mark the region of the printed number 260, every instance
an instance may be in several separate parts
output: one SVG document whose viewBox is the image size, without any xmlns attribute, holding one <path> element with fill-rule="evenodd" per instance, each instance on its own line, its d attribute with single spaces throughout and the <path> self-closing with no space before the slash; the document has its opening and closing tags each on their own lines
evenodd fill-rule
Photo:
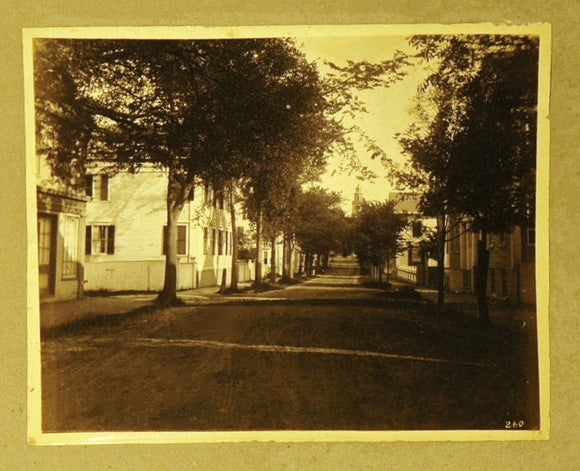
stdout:
<svg viewBox="0 0 580 471">
<path fill-rule="evenodd" d="M 505 428 L 508 429 L 519 429 L 523 428 L 525 424 L 524 420 L 506 420 L 505 423 Z"/>
</svg>

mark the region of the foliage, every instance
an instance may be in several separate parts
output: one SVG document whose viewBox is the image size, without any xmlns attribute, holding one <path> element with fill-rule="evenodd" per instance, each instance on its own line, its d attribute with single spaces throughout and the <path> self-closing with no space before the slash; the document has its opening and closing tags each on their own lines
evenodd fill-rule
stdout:
<svg viewBox="0 0 580 471">
<path fill-rule="evenodd" d="M 356 235 L 354 250 L 357 257 L 362 266 L 374 265 L 379 267 L 384 266 L 389 259 L 396 254 L 399 249 L 400 235 L 406 224 L 406 218 L 402 215 L 396 214 L 394 209 L 395 205 L 392 201 L 380 203 L 364 203 L 354 221 L 354 230 Z"/>
<path fill-rule="evenodd" d="M 304 252 L 323 255 L 333 251 L 341 250 L 343 242 L 343 235 L 346 222 L 346 217 L 339 205 L 341 200 L 339 194 L 314 186 L 297 195 L 296 216 L 293 222 L 295 235 L 299 244 Z"/>
<path fill-rule="evenodd" d="M 106 165 L 110 171 L 126 170 L 137 171 L 144 165 L 149 164 L 168 170 L 168 242 L 175 245 L 176 231 L 172 231 L 195 178 L 199 178 L 217 186 L 233 179 L 239 180 L 248 200 L 259 208 L 262 201 L 272 201 L 281 187 L 302 168 L 320 168 L 324 151 L 340 132 L 339 125 L 328 120 L 325 111 L 326 101 L 319 83 L 316 70 L 288 39 L 206 40 L 76 40 L 47 39 L 36 42 L 35 73 L 38 149 L 46 158 L 56 175 L 80 184 L 87 164 L 94 160 Z M 175 265 L 176 257 L 169 246 L 167 265 Z M 175 279 L 169 289 L 175 297 Z"/>
<path fill-rule="evenodd" d="M 537 81 L 537 41 L 530 37 L 481 35 L 477 36 L 415 36 L 410 42 L 419 49 L 418 58 L 436 63 L 435 70 L 420 87 L 416 113 L 418 120 L 399 140 L 404 150 L 411 158 L 410 171 L 399 174 L 403 183 L 419 186 L 424 190 L 421 204 L 424 213 L 435 216 L 442 213 L 473 218 L 475 230 L 485 229 L 492 232 L 507 230 L 533 215 L 535 172 L 535 152 Z"/>
<path fill-rule="evenodd" d="M 487 317 L 487 307 L 485 295 L 489 255 L 484 243 L 488 233 L 509 231 L 517 224 L 528 223 L 533 220 L 535 199 L 536 117 L 538 66 L 538 41 L 535 37 L 479 35 L 475 36 L 415 36 L 409 40 L 418 50 L 417 58 L 431 64 L 433 71 L 419 88 L 416 111 L 417 121 L 398 141 L 411 159 L 410 164 L 398 174 L 401 184 L 421 189 L 423 194 L 420 206 L 424 214 L 438 217 L 439 225 L 438 245 L 444 244 L 451 224 L 463 218 L 469 219 L 471 230 L 481 232 L 482 238 L 478 252 L 478 268 L 477 285 L 482 319 Z"/>
</svg>

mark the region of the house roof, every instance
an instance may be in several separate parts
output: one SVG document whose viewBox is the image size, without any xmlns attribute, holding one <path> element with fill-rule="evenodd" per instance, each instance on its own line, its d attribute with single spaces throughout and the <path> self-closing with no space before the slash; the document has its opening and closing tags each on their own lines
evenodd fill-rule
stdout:
<svg viewBox="0 0 580 471">
<path fill-rule="evenodd" d="M 37 185 L 37 192 L 42 193 L 48 194 L 61 197 L 75 200 L 85 202 L 90 201 L 90 198 L 81 193 L 70 190 L 59 189 L 47 187 L 45 186 Z"/>
<path fill-rule="evenodd" d="M 389 201 L 395 201 L 395 211 L 398 213 L 415 214 L 419 214 L 419 205 L 420 195 L 416 193 L 410 192 L 390 192 L 388 196 Z"/>
</svg>

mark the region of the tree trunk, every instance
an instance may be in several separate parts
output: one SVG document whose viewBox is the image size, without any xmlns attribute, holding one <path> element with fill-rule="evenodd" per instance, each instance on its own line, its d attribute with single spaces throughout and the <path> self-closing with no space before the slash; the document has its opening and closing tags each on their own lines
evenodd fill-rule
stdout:
<svg viewBox="0 0 580 471">
<path fill-rule="evenodd" d="M 222 270 L 222 277 L 219 292 L 219 294 L 225 294 L 226 290 L 227 280 L 227 270 L 228 269 L 224 268 Z"/>
<path fill-rule="evenodd" d="M 289 267 L 291 266 L 291 262 L 289 262 L 289 245 L 288 234 L 285 232 L 283 235 L 283 248 L 282 253 L 283 257 L 282 262 L 282 280 L 286 283 L 290 278 L 289 271 L 290 271 Z"/>
<path fill-rule="evenodd" d="M 437 292 L 438 290 L 437 298 L 437 305 L 441 308 L 444 304 L 445 288 L 444 273 L 445 275 L 444 259 L 445 255 L 446 227 L 446 219 L 445 215 L 437 216 Z"/>
<path fill-rule="evenodd" d="M 191 189 L 191 185 L 187 188 L 183 188 L 181 184 L 177 181 L 171 169 L 168 175 L 167 198 L 167 223 L 165 241 L 165 250 L 166 256 L 164 286 L 158 297 L 158 303 L 166 305 L 179 304 L 180 302 L 177 296 L 177 266 L 178 262 L 177 249 L 178 227 L 178 220 L 185 202 L 187 193 Z"/>
<path fill-rule="evenodd" d="M 306 276 L 311 276 L 311 256 L 310 252 L 306 252 L 306 253 L 304 257 L 304 269 Z"/>
<path fill-rule="evenodd" d="M 294 262 L 295 246 L 296 244 L 294 240 L 293 241 L 293 236 L 291 236 L 288 241 L 288 276 L 291 281 L 294 277 Z M 299 272 L 300 270 L 300 266 L 301 264 L 299 260 L 299 262 Z M 299 255 L 300 257 L 301 259 L 301 255 Z"/>
<path fill-rule="evenodd" d="M 254 284 L 256 287 L 260 287 L 262 283 L 262 264 L 261 260 L 262 254 L 262 219 L 261 208 L 259 208 L 257 213 L 256 222 L 256 252 L 255 275 L 255 279 Z"/>
<path fill-rule="evenodd" d="M 278 236 L 274 235 L 271 238 L 271 265 L 270 280 L 271 284 L 275 284 L 276 282 L 277 268 L 276 251 L 276 247 L 277 237 Z"/>
<path fill-rule="evenodd" d="M 477 248 L 477 268 L 476 287 L 477 295 L 479 320 L 485 324 L 489 324 L 490 320 L 488 308 L 487 295 L 487 283 L 489 263 L 489 251 L 487 248 L 487 235 L 486 231 L 482 231 L 481 240 L 478 241 Z"/>
<path fill-rule="evenodd" d="M 378 282 L 381 283 L 382 283 L 383 279 L 383 268 L 381 264 L 379 264 L 377 265 L 378 277 Z"/>
<path fill-rule="evenodd" d="M 238 289 L 239 274 L 238 261 L 238 241 L 237 234 L 236 215 L 235 204 L 234 185 L 232 181 L 230 181 L 229 189 L 230 197 L 229 201 L 231 225 L 231 244 L 232 250 L 231 257 L 232 255 L 231 272 L 231 282 L 230 286 L 232 291 L 237 291 Z"/>
</svg>

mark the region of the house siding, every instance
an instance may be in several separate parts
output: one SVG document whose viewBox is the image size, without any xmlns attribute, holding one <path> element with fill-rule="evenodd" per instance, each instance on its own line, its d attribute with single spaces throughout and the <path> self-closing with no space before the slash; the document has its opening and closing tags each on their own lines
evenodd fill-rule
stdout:
<svg viewBox="0 0 580 471">
<path fill-rule="evenodd" d="M 158 291 L 163 287 L 165 264 L 165 256 L 163 252 L 163 236 L 166 223 L 166 197 L 167 173 L 157 170 L 143 170 L 137 174 L 121 173 L 109 179 L 108 201 L 92 200 L 87 204 L 87 224 L 92 226 L 106 225 L 115 227 L 114 254 L 86 254 L 86 290 L 117 290 Z M 193 201 L 186 202 L 177 223 L 186 227 L 186 253 L 178 256 L 178 290 L 184 290 L 207 286 L 214 286 L 221 283 L 224 268 L 228 284 L 231 278 L 231 229 L 227 210 L 212 204 L 211 198 L 206 198 L 203 186 L 196 186 Z M 204 251 L 204 228 L 216 233 L 216 242 Z M 222 250 L 218 246 L 218 231 L 222 231 Z"/>
<path fill-rule="evenodd" d="M 487 291 L 489 296 L 515 302 L 530 303 L 535 303 L 536 290 L 535 279 L 535 246 L 527 242 L 527 228 L 517 226 L 510 232 L 503 234 L 489 234 L 488 239 L 488 246 L 490 257 Z M 446 271 L 446 287 L 451 291 L 475 292 L 475 276 L 477 261 L 477 244 L 478 234 L 466 232 L 459 237 L 459 248 L 448 243 L 447 248 L 450 262 L 449 267 Z"/>
</svg>

